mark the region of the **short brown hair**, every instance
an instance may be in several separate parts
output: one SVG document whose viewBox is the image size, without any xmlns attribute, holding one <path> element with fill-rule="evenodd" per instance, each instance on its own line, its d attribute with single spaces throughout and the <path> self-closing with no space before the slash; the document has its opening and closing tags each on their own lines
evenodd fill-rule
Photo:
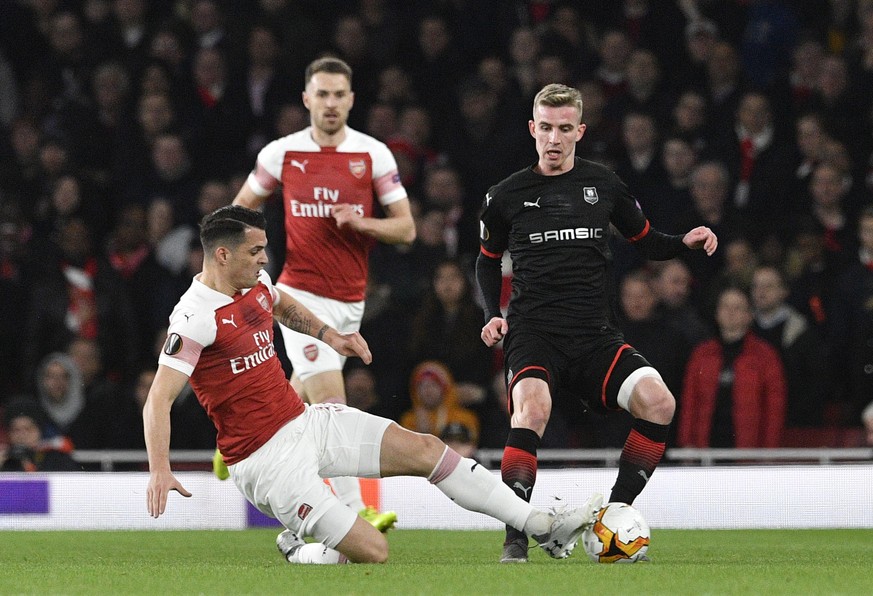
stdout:
<svg viewBox="0 0 873 596">
<path fill-rule="evenodd" d="M 553 107 L 559 107 L 568 106 L 575 107 L 579 113 L 580 121 L 583 113 L 583 101 L 580 92 L 576 89 L 563 84 L 553 83 L 545 86 L 538 92 L 534 99 L 533 105 L 534 113 L 538 105 Z"/>
<path fill-rule="evenodd" d="M 324 72 L 332 74 L 341 74 L 346 76 L 351 84 L 352 76 L 352 69 L 346 62 L 339 58 L 332 56 L 325 56 L 312 61 L 307 67 L 305 73 L 305 83 L 308 84 L 314 74 L 320 72 Z"/>
</svg>

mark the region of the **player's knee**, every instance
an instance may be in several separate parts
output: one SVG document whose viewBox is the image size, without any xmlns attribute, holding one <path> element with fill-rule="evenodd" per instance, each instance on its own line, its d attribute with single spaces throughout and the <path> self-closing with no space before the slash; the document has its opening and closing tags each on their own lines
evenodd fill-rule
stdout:
<svg viewBox="0 0 873 596">
<path fill-rule="evenodd" d="M 660 397 L 656 407 L 656 417 L 665 424 L 672 422 L 676 408 L 676 402 L 674 397 L 668 390 Z"/>
<path fill-rule="evenodd" d="M 378 534 L 378 536 L 368 541 L 365 547 L 360 552 L 355 562 L 360 563 L 383 563 L 387 562 L 389 553 L 388 543 L 382 534 Z"/>
<path fill-rule="evenodd" d="M 645 404 L 642 417 L 647 420 L 661 424 L 669 424 L 672 420 L 675 413 L 676 405 L 675 399 L 669 390 L 664 387 L 646 395 Z"/>
<path fill-rule="evenodd" d="M 384 563 L 388 557 L 388 544 L 385 536 L 361 518 L 355 515 L 355 520 L 352 527 L 335 548 L 346 557 L 351 563 Z"/>
<path fill-rule="evenodd" d="M 413 437 L 407 446 L 407 455 L 410 465 L 414 466 L 414 471 L 420 476 L 427 477 L 431 473 L 442 457 L 446 447 L 445 443 L 440 439 L 434 435 L 421 433 L 413 433 Z"/>
<path fill-rule="evenodd" d="M 532 429 L 541 433 L 545 428 L 549 420 L 551 411 L 551 401 L 548 399 L 532 398 L 527 398 L 520 407 L 516 407 L 512 416 L 512 426 Z"/>
<path fill-rule="evenodd" d="M 435 436 L 430 434 L 423 434 L 420 438 L 419 452 L 421 455 L 422 465 L 422 469 L 428 468 L 435 460 L 439 460 L 442 456 L 445 449 L 446 445 L 442 440 Z"/>
</svg>

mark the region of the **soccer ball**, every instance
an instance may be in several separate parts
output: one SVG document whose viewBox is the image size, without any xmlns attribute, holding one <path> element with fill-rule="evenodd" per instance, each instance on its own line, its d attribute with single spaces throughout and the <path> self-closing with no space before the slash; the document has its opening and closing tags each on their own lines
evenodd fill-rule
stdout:
<svg viewBox="0 0 873 596">
<path fill-rule="evenodd" d="M 605 505 L 597 514 L 595 523 L 583 533 L 582 539 L 585 551 L 593 561 L 601 563 L 632 563 L 642 560 L 649 560 L 645 557 L 650 541 L 650 528 L 640 512 L 631 506 L 624 503 L 614 502 Z"/>
</svg>

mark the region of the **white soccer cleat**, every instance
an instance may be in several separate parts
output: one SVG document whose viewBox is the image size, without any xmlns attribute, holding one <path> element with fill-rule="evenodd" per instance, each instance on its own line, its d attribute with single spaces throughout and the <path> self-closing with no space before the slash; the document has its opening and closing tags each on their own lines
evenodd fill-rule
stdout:
<svg viewBox="0 0 873 596">
<path fill-rule="evenodd" d="M 277 548 L 290 563 L 290 559 L 300 547 L 307 543 L 291 531 L 287 529 L 277 535 L 276 542 Z"/>
<path fill-rule="evenodd" d="M 533 537 L 544 551 L 552 558 L 561 559 L 569 557 L 575 548 L 580 537 L 585 530 L 593 525 L 597 513 L 600 509 L 604 499 L 600 493 L 594 493 L 583 506 L 574 509 L 555 511 L 554 520 L 548 533 Z"/>
</svg>

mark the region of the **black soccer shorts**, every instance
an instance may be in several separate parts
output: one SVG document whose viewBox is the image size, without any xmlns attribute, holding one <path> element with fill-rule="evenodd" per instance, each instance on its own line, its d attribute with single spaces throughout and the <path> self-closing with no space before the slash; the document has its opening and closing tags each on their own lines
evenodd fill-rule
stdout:
<svg viewBox="0 0 873 596">
<path fill-rule="evenodd" d="M 610 330 L 598 336 L 581 338 L 546 334 L 541 331 L 512 327 L 504 342 L 505 355 L 504 370 L 509 396 L 515 384 L 521 379 L 529 377 L 539 378 L 548 383 L 553 401 L 566 399 L 577 405 L 581 399 L 583 405 L 599 411 L 621 409 L 618 403 L 618 394 L 623 383 L 634 371 L 651 365 L 642 354 L 625 342 L 621 334 Z M 512 412 L 511 399 L 509 407 Z"/>
</svg>

